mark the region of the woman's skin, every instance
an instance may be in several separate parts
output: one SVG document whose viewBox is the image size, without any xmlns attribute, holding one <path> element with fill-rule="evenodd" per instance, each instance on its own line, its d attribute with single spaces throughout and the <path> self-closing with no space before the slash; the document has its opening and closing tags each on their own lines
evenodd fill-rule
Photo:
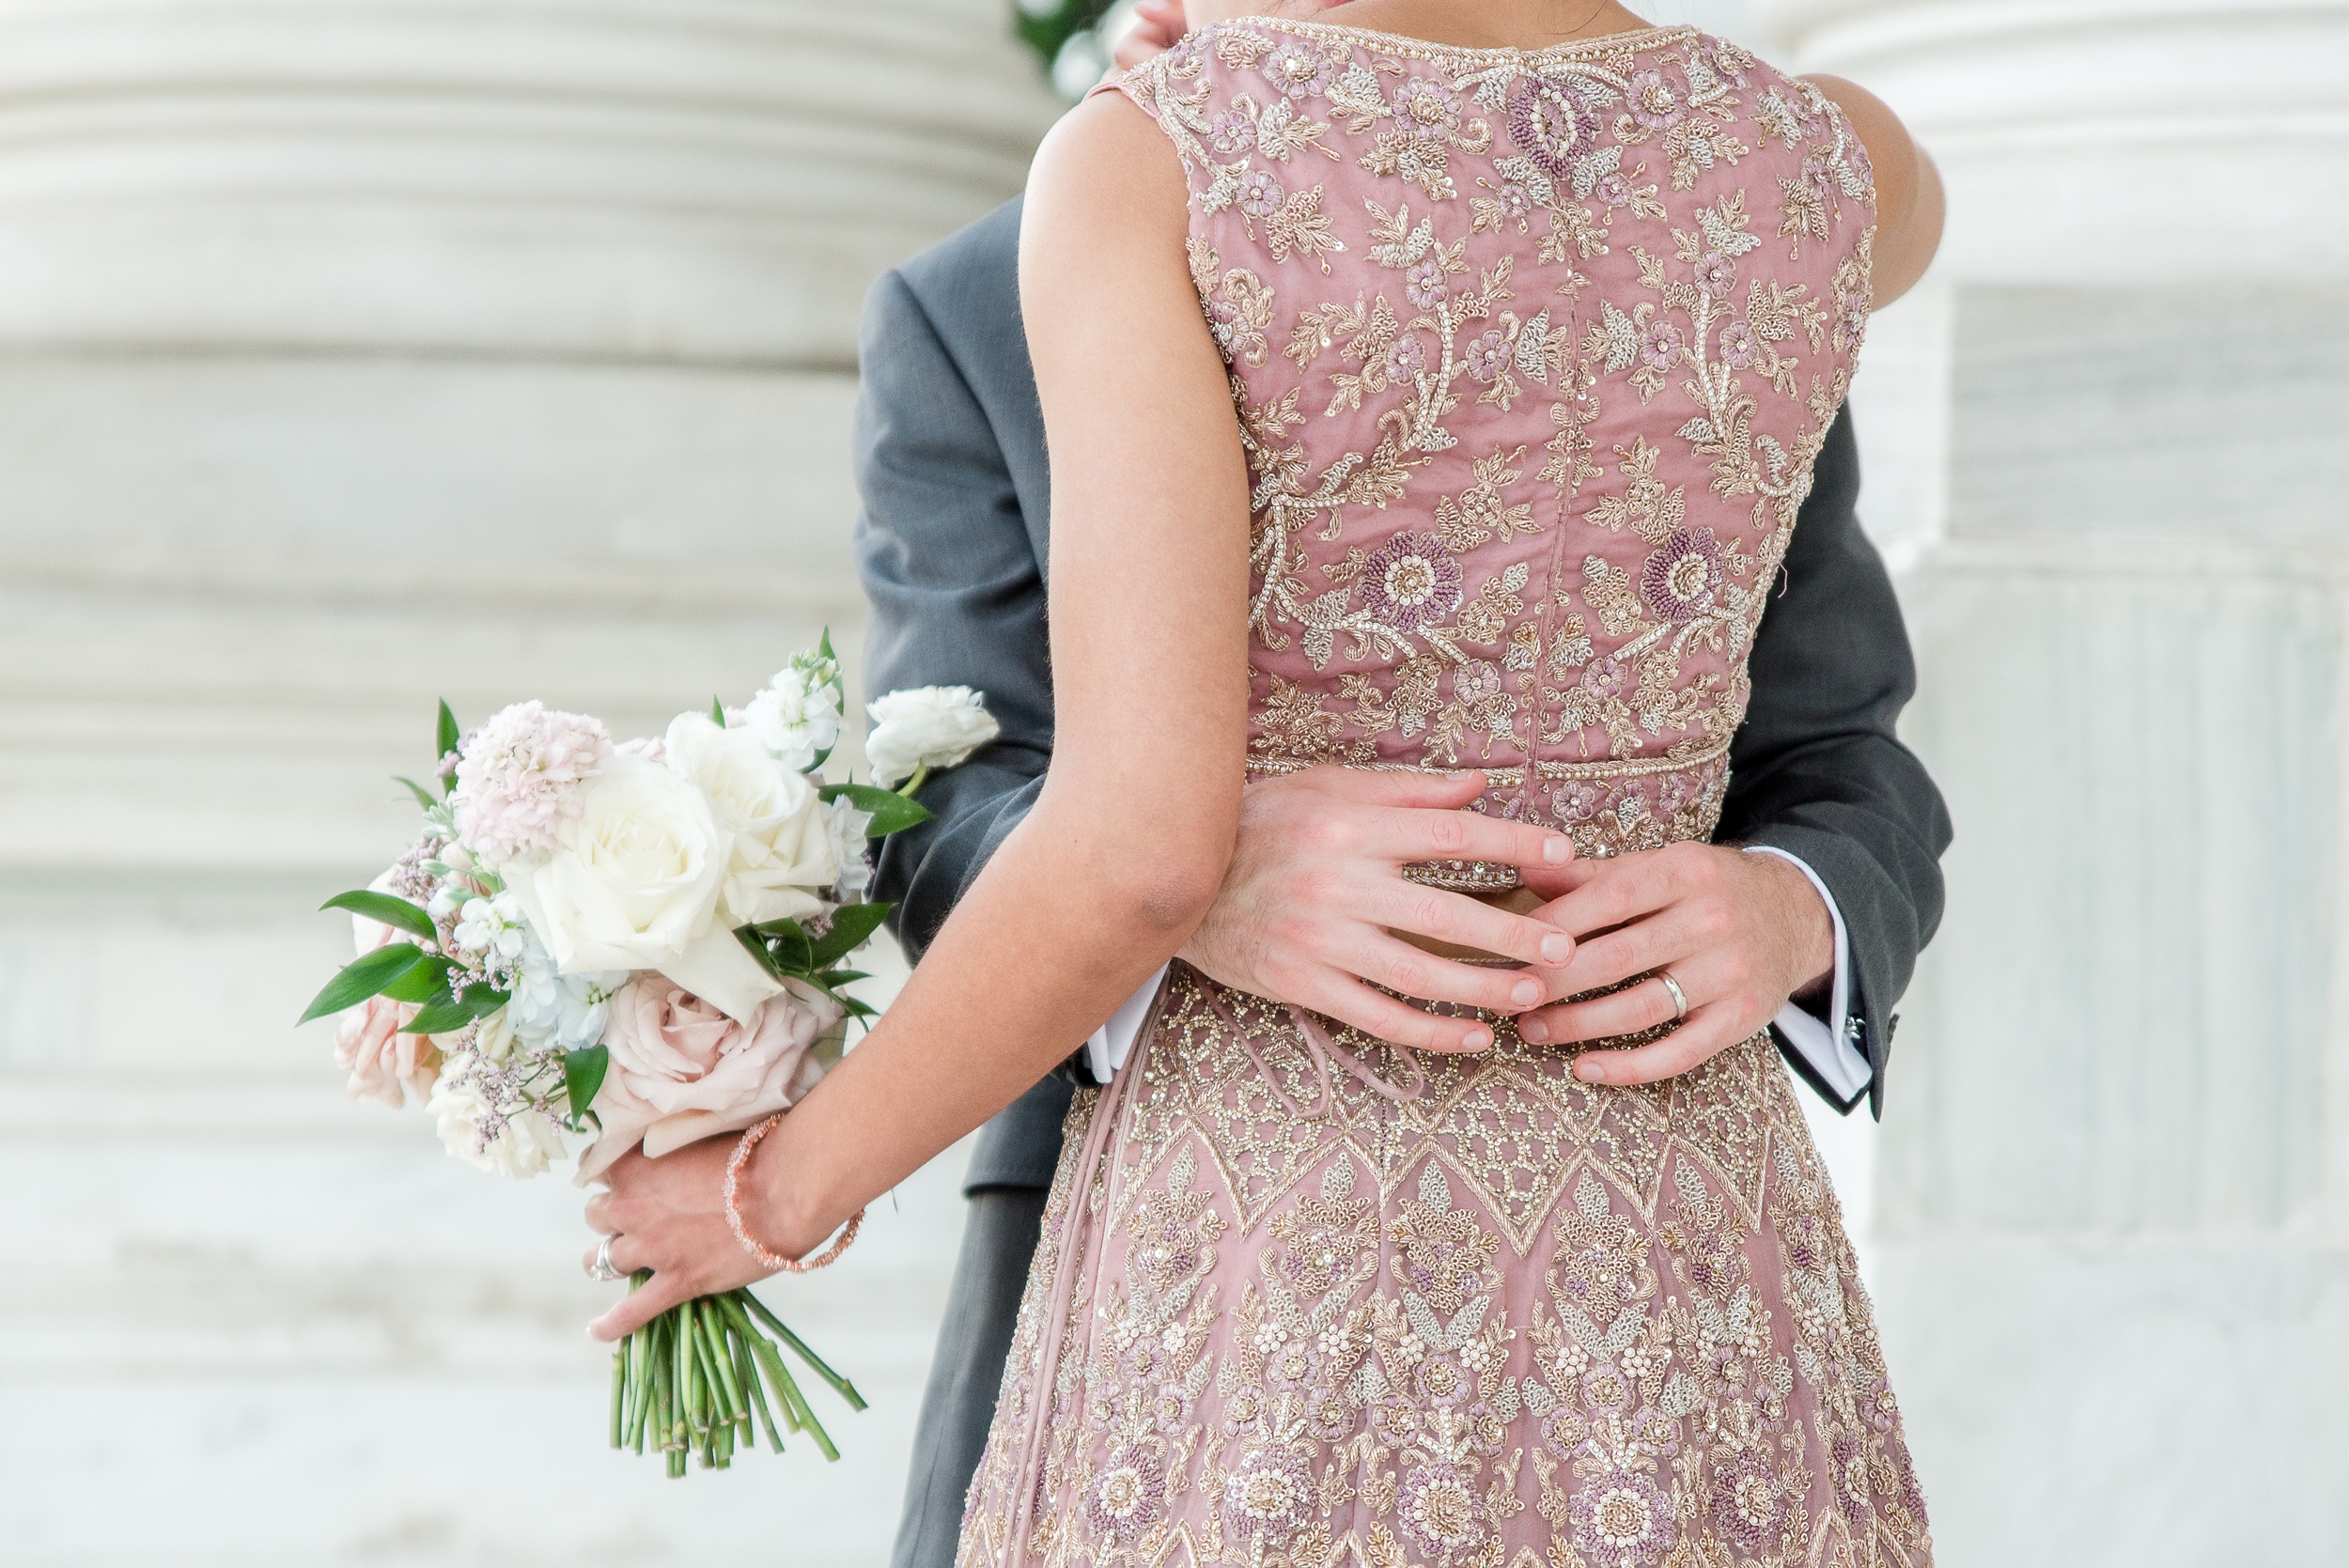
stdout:
<svg viewBox="0 0 2349 1568">
<path fill-rule="evenodd" d="M 1186 261 L 1188 186 L 1174 149 L 1145 115 L 1120 95 L 1099 94 L 1069 113 L 1039 148 L 1028 188 L 1021 232 L 1020 289 L 1051 459 L 1050 632 L 1056 715 L 1055 753 L 1035 806 L 978 877 L 883 1019 L 754 1152 L 739 1207 L 752 1234 L 784 1256 L 806 1256 L 848 1219 L 1026 1091 L 1187 942 L 1224 879 L 1242 799 L 1248 701 L 1248 477 L 1226 373 L 1201 314 Z M 720 1186 L 737 1138 L 726 1135 L 654 1159 L 624 1156 L 587 1209 L 592 1228 L 616 1235 L 612 1263 L 653 1277 L 589 1327 L 597 1339 L 616 1340 L 674 1304 L 766 1277 L 726 1226 Z M 1653 852 L 1672 896 L 1643 904 L 1640 878 L 1582 870 L 1549 913 L 1570 933 L 1686 910 L 1692 887 L 1719 894 L 1732 877 L 1790 877 L 1815 913 L 1773 950 L 1768 972 L 1740 976 L 1742 1008 L 1767 1004 L 1753 1028 L 1833 962 L 1825 910 L 1792 866 L 1708 845 Z M 1289 13 L 1452 44 L 1530 48 L 1645 26 L 1632 11 L 1587 0 L 1360 0 Z M 1878 303 L 1898 296 L 1929 261 L 1939 223 L 1938 183 L 1896 119 L 1860 88 L 1820 80 L 1851 115 L 1879 175 Z M 1189 18 L 1199 24 L 1270 8 L 1238 0 L 1193 0 Z M 1596 940 L 1552 973 L 1580 979 Z M 1454 1049 L 1486 1046 L 1490 1032 L 1471 1026 Z M 1570 1020 L 1585 1003 L 1543 1011 Z"/>
</svg>

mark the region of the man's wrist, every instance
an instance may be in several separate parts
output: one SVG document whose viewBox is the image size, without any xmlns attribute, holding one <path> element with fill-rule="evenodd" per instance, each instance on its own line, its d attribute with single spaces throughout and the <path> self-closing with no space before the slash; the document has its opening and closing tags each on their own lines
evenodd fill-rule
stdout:
<svg viewBox="0 0 2349 1568">
<path fill-rule="evenodd" d="M 1807 867 L 1769 846 L 1751 846 L 1745 852 L 1784 890 L 1785 908 L 1801 933 L 1795 943 L 1794 967 L 1801 977 L 1789 990 L 1790 999 L 1810 1006 L 1826 1001 L 1835 975 L 1837 953 L 1835 914 Z"/>
</svg>

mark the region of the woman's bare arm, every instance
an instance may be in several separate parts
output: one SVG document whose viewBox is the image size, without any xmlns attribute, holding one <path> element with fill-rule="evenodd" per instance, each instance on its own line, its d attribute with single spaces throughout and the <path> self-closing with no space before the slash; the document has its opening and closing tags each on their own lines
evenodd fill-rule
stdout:
<svg viewBox="0 0 2349 1568">
<path fill-rule="evenodd" d="M 1249 484 L 1226 375 L 1200 312 L 1185 257 L 1187 188 L 1171 145 L 1129 101 L 1104 94 L 1069 114 L 1037 154 L 1023 217 L 1020 290 L 1051 458 L 1053 527 L 1049 575 L 1056 728 L 1054 753 L 1037 805 L 986 866 L 881 1023 L 755 1152 L 742 1208 L 750 1227 L 770 1248 L 796 1256 L 1013 1099 L 1069 1052 L 1183 944 L 1210 904 L 1230 856 L 1245 768 Z M 748 1282 L 763 1273 L 728 1234 L 716 1196 L 730 1137 L 651 1161 L 633 1156 L 613 1168 L 613 1192 L 591 1206 L 591 1222 L 623 1234 L 613 1259 L 622 1269 L 654 1268 L 654 1280 L 593 1326 L 598 1336 L 615 1339 L 680 1299 Z"/>
<path fill-rule="evenodd" d="M 1868 90 L 1843 78 L 1816 74 L 1806 79 L 1842 108 L 1868 153 L 1875 174 L 1877 220 L 1873 260 L 1873 304 L 1879 309 L 1902 296 L 1922 277 L 1937 250 L 1945 219 L 1945 196 L 1937 168 L 1889 106 Z"/>
</svg>

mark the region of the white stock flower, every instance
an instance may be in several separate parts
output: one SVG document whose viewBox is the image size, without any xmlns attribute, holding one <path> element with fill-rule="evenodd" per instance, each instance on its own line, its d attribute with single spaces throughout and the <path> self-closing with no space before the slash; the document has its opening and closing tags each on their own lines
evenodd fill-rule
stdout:
<svg viewBox="0 0 2349 1568">
<path fill-rule="evenodd" d="M 954 767 L 1000 733 L 1000 726 L 984 706 L 984 694 L 960 686 L 914 688 L 889 692 L 867 706 L 874 726 L 865 744 L 866 755 L 878 783 L 893 788 L 921 769 Z"/>
<path fill-rule="evenodd" d="M 536 1048 L 580 1049 L 600 1041 L 607 1021 L 610 1000 L 630 977 L 626 969 L 563 975 L 546 948 L 533 939 L 520 956 L 507 1007 L 498 1016 L 507 1018 L 515 1034 Z"/>
<path fill-rule="evenodd" d="M 834 901 L 843 905 L 859 901 L 871 886 L 872 867 L 868 856 L 867 829 L 874 814 L 857 808 L 845 795 L 830 803 L 828 824 L 833 853 L 840 870 L 833 891 Z"/>
<path fill-rule="evenodd" d="M 836 662 L 811 656 L 800 656 L 738 713 L 744 728 L 785 767 L 802 774 L 837 743 L 841 721 L 842 691 Z"/>
<path fill-rule="evenodd" d="M 443 1142 L 451 1154 L 483 1171 L 517 1179 L 539 1174 L 566 1152 L 558 1128 L 547 1115 L 527 1108 L 507 1115 L 498 1113 L 482 1092 L 473 1073 L 473 1057 L 450 1058 L 434 1086 L 428 1106 Z"/>
<path fill-rule="evenodd" d="M 491 898 L 471 897 L 461 905 L 452 939 L 457 949 L 469 954 L 487 954 L 497 959 L 510 961 L 522 955 L 529 939 L 520 898 L 508 891 Z"/>
<path fill-rule="evenodd" d="M 750 730 L 721 728 L 706 715 L 686 712 L 672 722 L 664 738 L 665 765 L 707 797 L 720 829 L 730 834 L 721 907 L 730 927 L 815 914 L 823 907 L 816 892 L 830 889 L 839 875 L 827 814 L 815 785 L 801 773 L 775 758 Z"/>
</svg>

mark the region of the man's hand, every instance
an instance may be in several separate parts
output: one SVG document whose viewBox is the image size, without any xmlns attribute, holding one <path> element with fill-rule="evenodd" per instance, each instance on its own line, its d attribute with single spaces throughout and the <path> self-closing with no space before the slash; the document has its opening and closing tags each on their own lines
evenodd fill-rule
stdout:
<svg viewBox="0 0 2349 1568">
<path fill-rule="evenodd" d="M 1544 919 L 1508 913 L 1464 894 L 1419 885 L 1401 875 L 1408 862 L 1471 859 L 1528 868 L 1563 868 L 1572 858 L 1571 841 L 1563 834 L 1464 810 L 1485 788 L 1483 774 L 1430 775 L 1324 767 L 1251 784 L 1245 792 L 1234 854 L 1217 900 L 1179 957 L 1223 985 L 1313 1009 L 1391 1042 L 1439 1051 L 1479 1050 L 1492 1044 L 1491 1029 L 1471 1020 L 1437 1017 L 1374 990 L 1365 979 L 1425 1000 L 1515 1013 L 1558 993 L 1524 970 L 1473 965 L 1434 955 L 1393 935 L 1401 931 L 1533 964 L 1563 966 L 1575 953 L 1572 939 Z"/>
<path fill-rule="evenodd" d="M 1574 958 L 1564 969 L 1544 971 L 1551 1000 L 1586 992 L 1660 969 L 1668 970 L 1686 995 L 1689 1010 L 1681 1027 L 1661 1040 L 1629 1050 L 1585 1052 L 1576 1064 L 1577 1077 L 1593 1083 L 1637 1084 L 1679 1076 L 1766 1026 L 1790 998 L 1830 978 L 1834 957 L 1832 917 L 1802 871 L 1781 858 L 1695 842 L 1551 870 L 1529 869 L 1525 880 L 1554 901 L 1536 913 L 1581 938 Z M 1672 1019 L 1675 1001 L 1660 981 L 1647 980 L 1595 1000 L 1542 1007 L 1517 1019 L 1520 1034 L 1532 1043 L 1570 1043 L 1631 1033 Z"/>
</svg>

